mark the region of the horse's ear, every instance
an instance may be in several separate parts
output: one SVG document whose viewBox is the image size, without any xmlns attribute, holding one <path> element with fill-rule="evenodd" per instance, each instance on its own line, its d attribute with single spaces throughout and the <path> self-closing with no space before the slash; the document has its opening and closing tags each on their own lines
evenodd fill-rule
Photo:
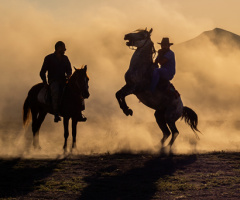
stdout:
<svg viewBox="0 0 240 200">
<path fill-rule="evenodd" d="M 87 71 L 87 65 L 85 65 L 84 68 L 85 71 Z"/>
<path fill-rule="evenodd" d="M 74 65 L 74 69 L 77 70 L 75 67 Z"/>
<path fill-rule="evenodd" d="M 147 27 L 146 26 L 145 31 L 147 31 Z"/>
<path fill-rule="evenodd" d="M 151 34 L 153 30 L 152 27 L 149 32 L 149 34 Z"/>
</svg>

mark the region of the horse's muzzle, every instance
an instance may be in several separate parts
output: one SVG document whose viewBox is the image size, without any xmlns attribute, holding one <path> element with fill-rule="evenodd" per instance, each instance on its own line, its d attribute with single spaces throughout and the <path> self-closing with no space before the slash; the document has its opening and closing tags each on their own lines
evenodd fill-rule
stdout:
<svg viewBox="0 0 240 200">
<path fill-rule="evenodd" d="M 124 36 L 124 40 L 128 40 L 126 43 L 127 46 L 132 46 L 133 42 L 132 39 L 131 34 L 127 34 Z"/>
<path fill-rule="evenodd" d="M 124 40 L 130 40 L 130 34 L 126 34 L 124 37 Z"/>
</svg>

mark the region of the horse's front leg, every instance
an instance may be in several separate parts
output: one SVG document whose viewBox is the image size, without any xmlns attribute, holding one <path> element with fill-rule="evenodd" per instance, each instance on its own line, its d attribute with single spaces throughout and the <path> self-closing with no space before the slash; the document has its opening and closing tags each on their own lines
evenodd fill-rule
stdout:
<svg viewBox="0 0 240 200">
<path fill-rule="evenodd" d="M 133 111 L 127 106 L 125 99 L 125 97 L 131 94 L 133 94 L 133 92 L 132 88 L 126 85 L 120 89 L 116 94 L 116 97 L 120 106 L 120 107 L 123 111 L 126 116 L 131 115 L 131 116 L 133 115 Z"/>
<path fill-rule="evenodd" d="M 63 148 L 66 153 L 67 150 L 67 141 L 69 134 L 68 126 L 69 124 L 69 117 L 65 117 L 63 118 L 64 130 L 64 136 L 65 140 Z"/>
<path fill-rule="evenodd" d="M 78 123 L 77 119 L 73 118 L 72 121 L 72 149 L 75 149 L 76 147 L 76 141 L 77 127 L 77 123 Z"/>
</svg>

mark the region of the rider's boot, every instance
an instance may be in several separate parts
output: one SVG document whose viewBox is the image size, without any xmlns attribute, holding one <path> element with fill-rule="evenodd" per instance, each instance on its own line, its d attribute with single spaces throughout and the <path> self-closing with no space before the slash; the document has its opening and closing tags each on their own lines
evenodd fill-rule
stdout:
<svg viewBox="0 0 240 200">
<path fill-rule="evenodd" d="M 85 122 L 87 119 L 81 112 L 77 119 L 79 122 Z"/>
</svg>

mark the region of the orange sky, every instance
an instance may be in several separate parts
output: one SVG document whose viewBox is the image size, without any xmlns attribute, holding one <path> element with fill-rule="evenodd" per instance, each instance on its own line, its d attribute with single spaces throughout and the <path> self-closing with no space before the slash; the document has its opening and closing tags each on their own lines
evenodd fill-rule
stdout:
<svg viewBox="0 0 240 200">
<path fill-rule="evenodd" d="M 46 0 L 24 0 L 19 2 L 10 0 L 8 1 L 1 2 L 2 9 L 5 10 L 3 21 L 8 20 L 8 16 L 13 11 L 20 15 L 30 19 L 38 13 L 42 15 L 52 23 L 56 23 L 60 26 L 63 26 L 67 23 L 75 24 L 79 29 L 86 25 L 82 22 L 93 23 L 97 21 L 101 22 L 103 26 L 114 28 L 120 25 L 124 24 L 125 27 L 131 29 L 142 27 L 150 26 L 159 31 L 158 34 L 170 34 L 175 38 L 176 42 L 180 42 L 189 38 L 193 37 L 200 32 L 217 27 L 223 28 L 231 31 L 240 34 L 240 28 L 238 25 L 240 1 L 236 0 L 204 0 L 200 1 L 196 0 L 146 0 L 125 0 L 121 1 L 115 0 L 110 1 L 108 0 L 84 0 L 80 1 L 76 0 L 71 0 L 67 1 L 61 0 L 54 0 L 50 1 Z M 89 31 L 91 31 L 93 27 L 89 27 Z"/>
<path fill-rule="evenodd" d="M 240 34 L 240 28 L 238 25 L 239 14 L 238 10 L 240 3 L 238 0 L 204 0 L 200 1 L 196 0 L 146 0 L 125 0 L 121 1 L 113 0 L 112 1 L 106 0 L 80 0 L 82 1 L 74 0 L 65 1 L 63 0 L 28 0 L 16 1 L 10 0 L 8 1 L 1 1 L 1 22 L 21 25 L 23 29 L 28 27 L 23 22 L 24 18 L 29 20 L 28 25 L 35 29 L 41 25 L 41 21 L 48 21 L 49 26 L 53 28 L 66 26 L 67 29 L 69 24 L 75 25 L 74 29 L 86 29 L 89 31 L 98 31 L 97 23 L 101 23 L 102 26 L 113 30 L 121 26 L 122 29 L 131 30 L 141 27 L 153 27 L 156 31 L 159 37 L 163 35 L 170 35 L 178 43 L 193 37 L 203 31 L 219 27 Z"/>
</svg>

